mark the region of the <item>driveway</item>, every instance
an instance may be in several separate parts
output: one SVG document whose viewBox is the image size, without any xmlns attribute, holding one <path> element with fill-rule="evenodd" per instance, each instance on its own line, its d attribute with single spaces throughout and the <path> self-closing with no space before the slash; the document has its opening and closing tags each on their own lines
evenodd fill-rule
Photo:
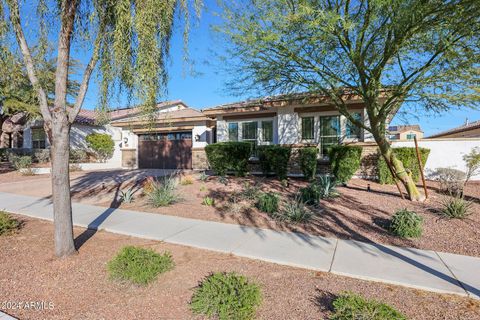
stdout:
<svg viewBox="0 0 480 320">
<path fill-rule="evenodd" d="M 148 176 L 160 177 L 168 174 L 183 172 L 178 170 L 164 169 L 138 169 L 136 170 L 122 169 L 116 170 L 88 171 L 76 172 L 72 172 L 70 176 L 72 196 L 74 200 L 92 204 L 99 202 L 111 201 L 113 204 L 121 191 L 133 187 L 139 186 L 139 183 Z M 0 192 L 5 192 L 38 197 L 47 198 L 51 197 L 51 177 L 49 174 L 32 176 L 23 176 L 16 172 L 10 172 L 1 174 L 0 185 Z"/>
</svg>

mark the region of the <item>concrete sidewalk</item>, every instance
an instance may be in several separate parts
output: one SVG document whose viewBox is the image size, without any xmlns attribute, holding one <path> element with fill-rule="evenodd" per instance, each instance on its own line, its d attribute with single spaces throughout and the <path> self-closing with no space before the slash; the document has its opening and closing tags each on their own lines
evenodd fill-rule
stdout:
<svg viewBox="0 0 480 320">
<path fill-rule="evenodd" d="M 283 232 L 237 225 L 140 212 L 73 203 L 73 215 L 74 225 L 121 234 L 173 243 L 237 255 L 280 264 L 339 274 L 351 277 L 394 284 L 436 292 L 456 294 L 480 299 L 480 258 L 423 250 L 365 243 L 356 241 L 334 239 L 297 233 Z M 53 219 L 51 201 L 46 199 L 0 192 L 0 209 L 37 218 L 49 220 Z"/>
</svg>

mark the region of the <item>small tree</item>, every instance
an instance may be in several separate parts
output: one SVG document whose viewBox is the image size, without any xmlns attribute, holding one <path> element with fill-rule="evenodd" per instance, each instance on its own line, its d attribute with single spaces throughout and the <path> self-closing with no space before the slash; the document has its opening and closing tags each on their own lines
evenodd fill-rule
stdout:
<svg viewBox="0 0 480 320">
<path fill-rule="evenodd" d="M 92 149 L 95 154 L 100 161 L 104 162 L 109 159 L 113 156 L 114 148 L 114 142 L 110 135 L 106 134 L 92 133 L 86 136 L 86 141 L 89 148 Z"/>
<path fill-rule="evenodd" d="M 480 148 L 476 147 L 477 148 L 473 148 L 469 154 L 464 155 L 463 160 L 465 161 L 467 169 L 464 183 L 464 187 L 471 178 L 476 175 L 480 173 Z"/>
</svg>

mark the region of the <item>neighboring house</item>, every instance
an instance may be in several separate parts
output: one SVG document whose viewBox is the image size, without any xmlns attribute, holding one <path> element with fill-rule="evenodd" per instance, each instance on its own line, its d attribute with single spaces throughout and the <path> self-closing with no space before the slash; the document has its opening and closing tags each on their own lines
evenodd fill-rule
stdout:
<svg viewBox="0 0 480 320">
<path fill-rule="evenodd" d="M 415 125 L 402 125 L 392 126 L 388 127 L 388 133 L 387 133 L 389 141 L 398 141 L 413 140 L 416 136 L 417 140 L 418 140 L 423 138 L 424 134 L 419 125 L 417 124 Z"/>
<path fill-rule="evenodd" d="M 429 136 L 428 139 L 433 139 L 454 138 L 480 138 L 480 120 L 475 121 L 470 123 L 467 119 L 463 125 Z"/>
<path fill-rule="evenodd" d="M 294 95 L 283 95 L 257 100 L 252 100 L 218 106 L 202 110 L 205 115 L 216 120 L 217 141 L 251 141 L 258 145 L 280 144 L 295 147 L 314 145 L 319 147 L 321 158 L 327 158 L 327 147 L 340 143 L 346 143 L 350 144 L 366 142 L 372 142 L 373 138 L 368 132 L 355 126 L 336 110 L 334 106 L 323 96 L 307 94 L 298 94 Z M 368 121 L 363 102 L 357 97 L 353 96 L 345 99 L 350 113 L 358 120 L 364 122 Z"/>
</svg>

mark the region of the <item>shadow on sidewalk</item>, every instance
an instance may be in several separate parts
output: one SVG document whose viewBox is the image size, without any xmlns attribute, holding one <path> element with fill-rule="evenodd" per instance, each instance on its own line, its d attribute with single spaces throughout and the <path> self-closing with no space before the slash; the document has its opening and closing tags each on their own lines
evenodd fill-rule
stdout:
<svg viewBox="0 0 480 320">
<path fill-rule="evenodd" d="M 74 241 L 75 243 L 75 247 L 77 250 L 90 239 L 96 234 L 100 226 L 116 209 L 117 208 L 108 208 L 91 222 L 89 224 L 85 230 L 80 235 L 76 237 Z"/>
</svg>

